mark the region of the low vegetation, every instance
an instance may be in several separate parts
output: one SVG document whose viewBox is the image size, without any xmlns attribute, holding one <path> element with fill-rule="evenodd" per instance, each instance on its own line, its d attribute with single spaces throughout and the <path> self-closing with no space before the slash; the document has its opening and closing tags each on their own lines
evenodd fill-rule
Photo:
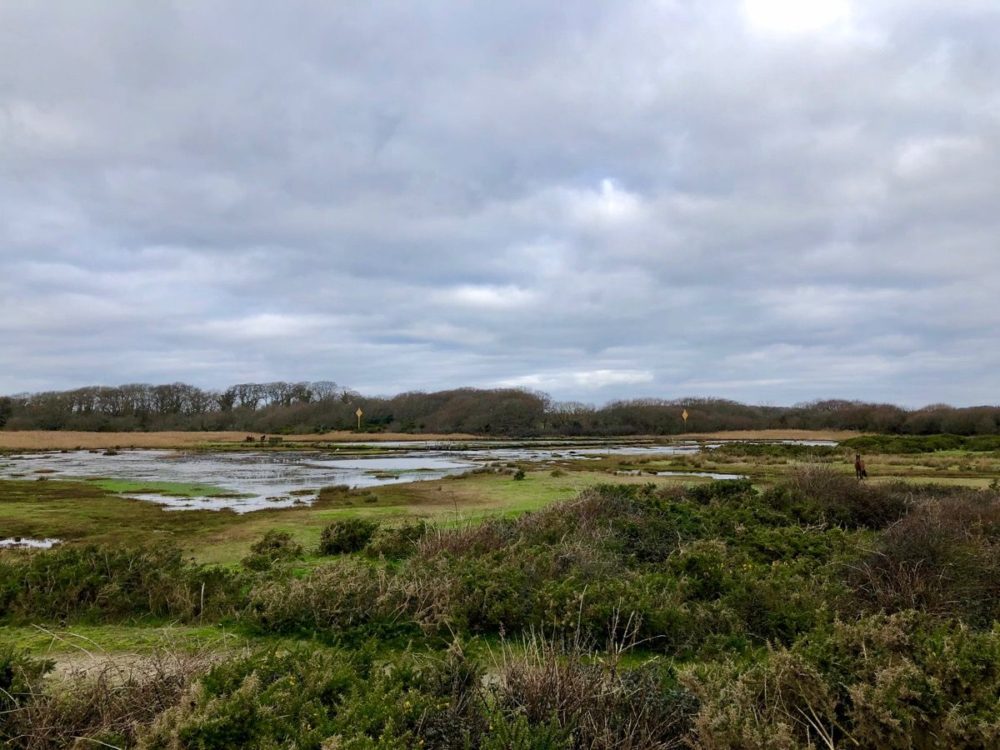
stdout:
<svg viewBox="0 0 1000 750">
<path fill-rule="evenodd" d="M 146 654 L 128 663 L 52 674 L 46 658 L 13 646 L 0 649 L 0 739 L 13 749 L 100 746 L 152 748 L 811 748 L 983 748 L 1000 744 L 1000 492 L 899 482 L 863 483 L 830 469 L 811 465 L 766 488 L 744 480 L 684 485 L 608 484 L 584 490 L 577 498 L 520 515 L 457 523 L 390 522 L 359 518 L 334 519 L 309 547 L 291 533 L 268 529 L 237 568 L 196 564 L 169 545 L 135 548 L 86 545 L 0 555 L 0 618 L 13 633 L 32 623 L 64 629 L 170 623 L 176 628 L 215 625 L 240 633 L 239 649 Z"/>
<path fill-rule="evenodd" d="M 988 434 L 970 436 L 951 434 L 936 434 L 921 436 L 873 435 L 860 436 L 843 441 L 843 447 L 868 453 L 899 454 L 931 453 L 941 451 L 957 451 L 990 452 L 1000 451 L 1000 435 Z"/>
<path fill-rule="evenodd" d="M 367 545 L 379 527 L 379 523 L 361 518 L 351 518 L 335 522 L 323 529 L 320 540 L 319 553 L 326 555 L 333 555 L 360 551 Z"/>
</svg>

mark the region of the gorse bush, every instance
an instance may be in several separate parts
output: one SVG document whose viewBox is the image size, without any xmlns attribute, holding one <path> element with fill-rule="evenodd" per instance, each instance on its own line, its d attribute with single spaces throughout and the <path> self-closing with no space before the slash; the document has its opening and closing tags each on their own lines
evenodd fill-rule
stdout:
<svg viewBox="0 0 1000 750">
<path fill-rule="evenodd" d="M 867 453 L 906 454 L 927 453 L 950 450 L 961 450 L 983 452 L 1000 450 L 1000 435 L 993 434 L 968 436 L 949 434 L 937 434 L 918 436 L 878 435 L 868 435 L 852 438 L 842 442 L 841 446 L 854 450 Z"/>
<path fill-rule="evenodd" d="M 804 523 L 824 523 L 852 529 L 882 529 L 901 518 L 914 503 L 914 489 L 905 483 L 885 484 L 873 484 L 857 481 L 851 477 L 826 468 L 810 467 L 797 472 L 784 484 L 764 494 L 762 499 L 768 505 Z"/>
<path fill-rule="evenodd" d="M 166 545 L 139 549 L 89 545 L 80 547 L 68 546 L 21 557 L 0 559 L 0 615 L 15 619 L 45 618 L 49 620 L 85 619 L 104 620 L 146 615 L 188 619 L 207 616 L 215 618 L 234 613 L 242 601 L 242 583 L 238 574 L 221 569 L 187 564 L 176 548 Z"/>
<path fill-rule="evenodd" d="M 1000 711 L 996 705 L 1000 687 L 1000 632 L 975 632 L 962 625 L 938 625 L 918 613 L 911 612 L 848 623 L 839 623 L 803 638 L 791 648 L 774 650 L 748 668 L 732 660 L 688 668 L 681 679 L 702 701 L 695 723 L 695 748 L 823 748 L 847 746 L 866 748 L 988 748 L 1000 744 Z"/>
<path fill-rule="evenodd" d="M 351 518 L 334 522 L 323 529 L 319 546 L 319 550 L 321 554 L 331 555 L 357 552 L 363 549 L 372 538 L 379 527 L 379 522 L 358 518 Z"/>
<path fill-rule="evenodd" d="M 268 570 L 277 562 L 294 560 L 303 556 L 303 549 L 301 545 L 295 542 L 288 532 L 269 530 L 261 539 L 251 545 L 251 554 L 242 560 L 242 566 L 252 570 Z"/>
<path fill-rule="evenodd" d="M 42 692 L 42 677 L 54 667 L 51 661 L 34 658 L 24 651 L 5 644 L 0 644 L 0 740 L 7 746 L 15 747 L 14 743 L 22 734 L 26 725 L 25 714 L 34 697 Z"/>
<path fill-rule="evenodd" d="M 242 619 L 261 630 L 271 632 L 324 631 L 333 634 L 356 632 L 360 627 L 376 633 L 379 627 L 391 628 L 405 615 L 405 609 L 401 603 L 402 595 L 394 580 L 367 563 L 348 559 L 315 569 L 302 578 L 276 579 L 259 583 L 250 594 Z"/>
<path fill-rule="evenodd" d="M 0 739 L 6 739 L 4 746 L 13 750 L 55 750 L 71 747 L 135 747 L 140 733 L 164 711 L 174 706 L 191 683 L 210 667 L 210 657 L 202 654 L 172 653 L 157 653 L 149 656 L 121 661 L 110 659 L 87 668 L 72 668 L 47 684 L 37 683 L 22 699 L 17 709 L 0 717 Z"/>
<path fill-rule="evenodd" d="M 320 748 L 322 740 L 336 733 L 335 706 L 359 680 L 347 655 L 314 649 L 291 650 L 271 650 L 228 661 L 214 668 L 173 707 L 163 712 L 143 735 L 140 746 L 149 750 L 173 750 L 177 748 L 221 748 L 254 747 Z"/>
<path fill-rule="evenodd" d="M 594 653 L 534 638 L 518 654 L 505 647 L 495 680 L 483 682 L 483 666 L 465 657 L 457 646 L 438 659 L 403 654 L 388 661 L 374 661 L 366 653 L 327 649 L 265 650 L 218 665 L 186 693 L 176 706 L 163 712 L 141 736 L 140 746 L 149 750 L 228 747 L 345 748 L 502 748 L 517 747 L 590 748 L 598 750 L 681 747 L 697 705 L 692 695 L 679 685 L 670 669 L 653 665 L 631 670 L 599 664 Z"/>
<path fill-rule="evenodd" d="M 516 632 L 536 627 L 554 628 L 557 633 L 576 628 L 594 638 L 604 638 L 613 612 L 624 608 L 636 614 L 649 647 L 681 654 L 723 637 L 747 642 L 786 641 L 833 614 L 824 603 L 839 586 L 837 560 L 850 555 L 857 547 L 842 529 L 804 529 L 788 516 L 761 506 L 756 491 L 747 482 L 721 482 L 696 491 L 659 491 L 651 486 L 602 487 L 582 494 L 577 500 L 515 519 L 489 521 L 477 526 L 433 533 L 423 539 L 417 553 L 398 574 L 401 579 L 429 582 L 435 621 L 475 633 Z"/>
<path fill-rule="evenodd" d="M 992 491 L 863 483 L 812 467 L 763 492 L 744 480 L 658 488 L 652 485 L 600 486 L 537 512 L 448 528 L 411 524 L 389 529 L 370 521 L 339 521 L 323 531 L 325 550 L 340 557 L 288 566 L 301 552 L 289 534 L 270 533 L 255 543 L 243 571 L 196 566 L 171 548 L 115 549 L 82 546 L 0 557 L 0 612 L 4 622 L 125 622 L 146 617 L 225 623 L 252 638 L 281 636 L 280 646 L 232 655 L 210 668 L 161 672 L 163 685 L 110 671 L 105 682 L 74 675 L 69 691 L 55 691 L 42 666 L 19 653 L 0 650 L 0 723 L 15 748 L 63 747 L 79 736 L 120 747 L 172 748 L 463 748 L 975 748 L 1000 746 L 1000 604 L 1000 496 Z M 489 664 L 443 646 L 457 637 L 500 639 L 500 657 Z M 634 661 L 622 660 L 622 621 L 630 644 L 642 649 Z M 687 665 L 678 676 L 658 658 Z M 409 642 L 425 655 L 392 650 Z M 584 644 L 611 644 L 598 653 Z"/>
<path fill-rule="evenodd" d="M 749 479 L 740 479 L 736 480 L 721 480 L 692 486 L 687 493 L 687 497 L 696 502 L 703 504 L 708 504 L 714 501 L 724 502 L 748 495 L 754 494 L 753 486 Z"/>
<path fill-rule="evenodd" d="M 415 553 L 419 542 L 426 535 L 428 528 L 424 521 L 419 521 L 415 523 L 407 523 L 394 527 L 380 527 L 373 536 L 364 549 L 365 553 L 373 557 L 384 557 L 388 559 L 396 559 L 408 557 Z"/>
<path fill-rule="evenodd" d="M 905 517 L 881 535 L 868 555 L 851 569 L 850 586 L 862 609 L 889 611 L 916 609 L 942 617 L 961 616 L 969 622 L 985 626 L 1000 618 L 1000 498 L 997 494 L 966 491 L 958 496 L 930 499 L 920 503 Z"/>
</svg>

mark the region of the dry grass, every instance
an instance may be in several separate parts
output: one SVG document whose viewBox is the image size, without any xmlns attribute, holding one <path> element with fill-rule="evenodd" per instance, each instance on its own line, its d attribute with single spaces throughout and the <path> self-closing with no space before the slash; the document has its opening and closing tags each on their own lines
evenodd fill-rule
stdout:
<svg viewBox="0 0 1000 750">
<path fill-rule="evenodd" d="M 508 717 L 524 716 L 533 724 L 543 726 L 554 720 L 574 737 L 573 747 L 595 750 L 668 750 L 685 747 L 695 706 L 692 695 L 664 684 L 654 662 L 630 671 L 621 669 L 622 656 L 635 645 L 635 630 L 638 624 L 630 618 L 623 624 L 616 613 L 610 628 L 613 635 L 606 651 L 597 651 L 583 641 L 578 633 L 570 640 L 554 640 L 531 632 L 516 644 L 503 643 L 487 684 L 493 698 L 488 702 Z"/>
<path fill-rule="evenodd" d="M 23 431 L 0 431 L 0 450 L 59 450 L 125 448 L 188 448 L 219 444 L 242 444 L 249 433 L 240 431 L 196 432 L 180 431 L 143 432 Z M 487 437 L 464 433 L 439 434 L 435 433 L 416 434 L 408 433 L 360 433 L 348 431 L 335 431 L 321 434 L 287 435 L 280 437 L 287 443 L 363 442 L 368 443 L 407 441 L 463 441 L 491 439 Z M 732 431 L 708 433 L 689 433 L 665 438 L 661 436 L 649 436 L 645 439 L 668 440 L 708 439 L 716 440 L 844 440 L 862 434 L 850 431 L 776 430 Z M 250 433 L 259 440 L 261 433 Z"/>
<path fill-rule="evenodd" d="M 104 742 L 101 737 L 125 740 L 127 746 L 133 745 L 142 729 L 150 724 L 160 712 L 174 705 L 192 682 L 207 671 L 221 656 L 212 652 L 193 654 L 176 651 L 166 651 L 129 659 L 106 659 L 83 668 L 69 670 L 50 680 L 6 718 L 14 745 L 25 750 L 46 750 L 58 748 L 118 747 Z"/>
<path fill-rule="evenodd" d="M 864 433 L 845 430 L 807 430 L 785 429 L 768 430 L 722 431 L 717 432 L 685 433 L 677 437 L 685 439 L 730 440 L 819 440 L 840 441 L 860 436 Z"/>
<path fill-rule="evenodd" d="M 206 432 L 167 431 L 159 432 L 91 432 L 69 431 L 0 431 L 0 449 L 17 450 L 59 450 L 125 448 L 188 448 L 223 443 L 243 443 L 249 433 L 259 439 L 261 434 L 238 431 Z M 473 435 L 463 434 L 358 433 L 347 431 L 338 431 L 321 434 L 291 435 L 282 436 L 284 442 L 304 443 L 339 442 L 434 441 L 453 441 L 481 439 Z"/>
<path fill-rule="evenodd" d="M 989 625 L 996 617 L 1000 592 L 1000 495 L 978 491 L 971 491 L 948 497 L 930 498 L 918 503 L 914 509 L 885 532 L 862 562 L 852 569 L 850 579 L 857 599 L 874 611 L 895 611 L 916 609 L 943 617 L 961 614 L 969 620 Z"/>
</svg>

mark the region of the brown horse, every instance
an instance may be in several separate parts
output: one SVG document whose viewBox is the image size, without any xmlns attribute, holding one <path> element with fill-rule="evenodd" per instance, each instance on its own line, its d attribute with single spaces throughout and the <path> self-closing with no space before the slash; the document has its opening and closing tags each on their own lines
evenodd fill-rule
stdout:
<svg viewBox="0 0 1000 750">
<path fill-rule="evenodd" d="M 854 463 L 856 474 L 856 479 L 861 480 L 867 478 L 867 473 L 865 463 L 861 457 L 860 453 L 856 454 Z"/>
</svg>

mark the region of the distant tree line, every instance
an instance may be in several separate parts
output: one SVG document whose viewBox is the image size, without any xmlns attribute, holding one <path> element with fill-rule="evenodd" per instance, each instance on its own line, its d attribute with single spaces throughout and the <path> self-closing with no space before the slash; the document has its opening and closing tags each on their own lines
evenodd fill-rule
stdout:
<svg viewBox="0 0 1000 750">
<path fill-rule="evenodd" d="M 277 434 L 303 433 L 356 429 L 356 409 L 363 410 L 362 430 L 422 433 L 460 432 L 504 436 L 676 435 L 685 432 L 776 429 L 845 429 L 888 434 L 913 435 L 948 433 L 959 435 L 991 435 L 1000 433 L 1000 406 L 957 407 L 934 405 L 912 410 L 892 405 L 840 400 L 817 401 L 788 407 L 749 405 L 723 399 L 701 398 L 671 400 L 649 399 L 615 401 L 600 407 L 574 402 L 554 402 L 545 394 L 518 389 L 459 389 L 429 393 L 409 392 L 390 397 L 368 397 L 332 382 L 279 382 L 237 384 L 219 392 L 180 383 L 160 385 L 130 384 L 115 387 L 93 386 L 67 391 L 24 394 L 0 397 L 0 428 L 15 430 L 155 431 L 160 430 L 239 430 Z M 686 427 L 680 415 L 685 409 L 690 414 Z"/>
</svg>

